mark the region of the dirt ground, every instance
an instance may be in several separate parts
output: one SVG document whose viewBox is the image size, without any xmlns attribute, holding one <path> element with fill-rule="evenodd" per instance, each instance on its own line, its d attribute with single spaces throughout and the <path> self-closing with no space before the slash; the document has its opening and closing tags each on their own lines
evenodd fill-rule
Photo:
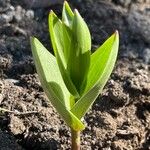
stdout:
<svg viewBox="0 0 150 150">
<path fill-rule="evenodd" d="M 120 45 L 119 54 L 116 66 L 110 78 L 101 95 L 97 99 L 90 111 L 86 114 L 84 122 L 88 126 L 82 133 L 82 150 L 150 150 L 150 1 L 148 0 L 111 0 L 107 1 L 95 0 L 80 0 L 74 2 L 70 1 L 72 8 L 77 8 L 89 26 L 92 36 L 92 49 L 94 49 L 103 43 L 105 39 L 113 33 L 117 29 L 120 34 Z M 62 6 L 57 5 L 46 8 L 28 8 L 22 1 L 14 0 L 0 0 L 0 107 L 7 109 L 14 112 L 0 112 L 0 150 L 70 150 L 70 131 L 64 122 L 57 113 L 44 94 L 38 79 L 32 57 L 29 40 L 29 36 L 33 35 L 40 39 L 49 50 L 52 51 L 48 32 L 47 21 L 48 13 L 52 8 L 60 17 Z M 25 113 L 27 111 L 30 113 Z"/>
</svg>

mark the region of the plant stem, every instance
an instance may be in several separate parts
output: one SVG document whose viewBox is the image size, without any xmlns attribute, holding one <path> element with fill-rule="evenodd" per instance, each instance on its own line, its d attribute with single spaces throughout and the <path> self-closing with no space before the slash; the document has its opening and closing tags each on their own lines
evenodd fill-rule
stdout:
<svg viewBox="0 0 150 150">
<path fill-rule="evenodd" d="M 80 150 L 80 131 L 76 131 L 72 129 L 71 130 L 71 139 L 72 143 L 71 150 Z"/>
</svg>

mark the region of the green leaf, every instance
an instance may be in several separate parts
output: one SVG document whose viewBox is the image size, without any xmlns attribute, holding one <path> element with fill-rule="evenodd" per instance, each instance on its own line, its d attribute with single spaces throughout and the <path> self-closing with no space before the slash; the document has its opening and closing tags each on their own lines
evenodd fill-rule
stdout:
<svg viewBox="0 0 150 150">
<path fill-rule="evenodd" d="M 62 24 L 62 28 L 63 32 L 62 30 L 63 34 L 63 44 L 64 52 L 63 50 L 64 54 L 66 65 L 67 66 L 70 55 L 71 43 L 72 32 L 71 31 L 69 27 L 67 27 L 63 22 Z"/>
<path fill-rule="evenodd" d="M 69 72 L 72 80 L 77 89 L 81 96 L 84 88 L 83 84 L 84 85 L 86 85 L 87 74 L 88 74 L 90 63 L 90 58 L 91 42 L 91 38 L 89 30 L 86 24 L 76 9 L 75 11 L 73 20 L 72 31 L 71 44 L 69 53 L 70 55 L 67 65 L 67 69 Z M 82 90 L 81 88 L 82 85 Z"/>
<path fill-rule="evenodd" d="M 80 119 L 82 118 L 91 106 L 99 94 L 102 90 L 106 83 L 112 71 L 117 57 L 119 42 L 119 36 L 117 30 L 105 43 L 92 54 L 91 58 L 91 62 L 89 71 L 87 79 L 87 84 L 85 89 L 84 94 L 76 103 L 71 110 L 71 111 L 74 115 Z"/>
<path fill-rule="evenodd" d="M 63 22 L 69 27 L 73 26 L 72 25 L 72 22 L 74 14 L 73 13 L 70 7 L 67 2 L 68 1 L 65 1 L 63 7 L 62 18 L 62 22 Z"/>
<path fill-rule="evenodd" d="M 64 83 L 60 73 L 59 68 L 57 64 L 56 59 L 39 41 L 35 38 L 31 38 L 31 43 L 33 56 L 37 71 L 43 88 L 46 94 L 51 102 L 58 112 L 69 126 L 75 130 L 82 130 L 84 129 L 84 125 L 83 124 L 73 113 L 69 111 L 70 109 L 70 103 L 69 101 L 71 96 Z"/>
<path fill-rule="evenodd" d="M 76 89 L 76 88 L 72 82 L 72 81 L 67 70 L 67 60 L 69 56 L 69 51 L 68 49 L 70 48 L 69 43 L 71 42 L 69 33 L 70 33 L 68 28 L 61 22 L 55 14 L 51 11 L 51 13 L 49 15 L 49 28 L 51 40 L 54 51 L 59 67 L 61 73 L 65 83 L 68 89 L 73 96 L 78 97 L 79 97 L 79 95 Z"/>
</svg>

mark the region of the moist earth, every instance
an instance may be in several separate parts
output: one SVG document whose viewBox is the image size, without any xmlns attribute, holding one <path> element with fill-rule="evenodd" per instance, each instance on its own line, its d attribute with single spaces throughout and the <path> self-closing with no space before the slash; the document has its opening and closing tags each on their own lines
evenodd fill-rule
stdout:
<svg viewBox="0 0 150 150">
<path fill-rule="evenodd" d="M 90 110 L 85 116 L 84 121 L 87 127 L 82 133 L 81 142 L 82 150 L 150 150 L 150 35 L 150 4 L 149 0 L 110 0 L 108 1 L 92 0 L 70 1 L 71 7 L 79 10 L 87 23 L 90 29 L 92 37 L 92 52 L 100 45 L 117 29 L 120 34 L 120 43 L 119 54 L 116 66 L 110 78 L 101 95 L 99 96 Z M 22 1 L 12 0 L 0 0 L 0 63 L 0 107 L 10 110 L 9 112 L 1 111 L 0 116 L 0 150 L 49 150 L 70 149 L 70 130 L 55 110 L 44 94 L 36 72 L 31 53 L 29 38 L 31 35 L 36 37 L 52 52 L 48 31 L 47 23 L 48 13 L 52 9 L 56 12 L 58 16 L 61 16 L 62 4 L 55 5 L 45 8 L 33 8 L 26 6 Z"/>
</svg>

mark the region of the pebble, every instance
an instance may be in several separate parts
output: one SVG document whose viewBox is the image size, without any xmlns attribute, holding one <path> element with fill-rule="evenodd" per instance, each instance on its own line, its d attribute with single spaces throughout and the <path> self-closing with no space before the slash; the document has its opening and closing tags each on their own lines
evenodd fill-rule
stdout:
<svg viewBox="0 0 150 150">
<path fill-rule="evenodd" d="M 18 22 L 20 22 L 22 20 L 25 13 L 25 12 L 24 8 L 23 10 L 21 6 L 17 6 L 15 10 L 15 12 L 14 19 Z"/>
<path fill-rule="evenodd" d="M 25 16 L 29 19 L 33 19 L 34 17 L 34 12 L 32 10 L 28 10 L 25 15 L 27 15 Z"/>
</svg>

